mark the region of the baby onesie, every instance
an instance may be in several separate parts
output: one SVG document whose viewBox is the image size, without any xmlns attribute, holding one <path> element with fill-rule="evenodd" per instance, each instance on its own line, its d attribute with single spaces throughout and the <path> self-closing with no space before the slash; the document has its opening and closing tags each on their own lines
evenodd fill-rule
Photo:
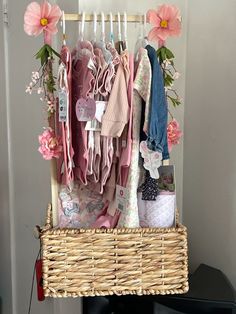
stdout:
<svg viewBox="0 0 236 314">
<path fill-rule="evenodd" d="M 72 145 L 71 119 L 71 107 L 72 97 L 71 93 L 72 73 L 72 68 L 71 55 L 70 51 L 68 47 L 64 45 L 61 50 L 61 63 L 59 67 L 59 87 L 60 91 L 66 94 L 67 107 L 66 108 L 66 122 L 58 122 L 58 129 L 62 136 L 63 140 L 63 157 L 59 159 L 58 164 L 57 162 L 58 174 L 59 182 L 71 187 L 74 178 L 73 173 L 72 165 L 72 161 L 74 153 Z M 61 179 L 61 172 L 63 166 L 63 172 Z"/>
<path fill-rule="evenodd" d="M 76 103 L 78 99 L 82 97 L 86 99 L 92 93 L 92 89 L 94 85 L 94 61 L 95 59 L 93 51 L 93 47 L 90 42 L 84 41 L 79 41 L 77 45 L 77 49 L 74 53 L 73 61 L 72 74 L 72 81 L 73 103 L 72 120 L 74 137 L 73 138 L 73 147 L 75 152 L 74 157 L 74 161 L 75 167 L 74 169 L 75 177 L 79 179 L 83 184 L 87 185 L 88 154 L 88 135 L 85 129 L 86 122 L 82 122 L 77 120 L 75 109 Z"/>
<path fill-rule="evenodd" d="M 127 76 L 126 67 L 125 69 L 122 62 L 120 62 L 117 71 L 113 86 L 111 91 L 106 110 L 103 116 L 102 123 L 101 135 L 103 136 L 120 137 L 126 124 L 127 124 L 129 117 L 129 108 L 127 92 L 127 84 L 126 80 Z"/>
</svg>

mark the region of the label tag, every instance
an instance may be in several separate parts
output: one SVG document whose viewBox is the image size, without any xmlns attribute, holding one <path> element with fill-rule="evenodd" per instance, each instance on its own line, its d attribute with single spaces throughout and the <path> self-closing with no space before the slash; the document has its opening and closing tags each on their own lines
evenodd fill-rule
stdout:
<svg viewBox="0 0 236 314">
<path fill-rule="evenodd" d="M 141 155 L 144 160 L 144 161 L 143 165 L 145 169 L 149 171 L 150 173 L 151 178 L 156 179 L 160 178 L 159 177 L 159 175 L 158 168 L 161 166 L 162 162 L 162 153 L 157 151 L 153 151 L 148 148 L 147 143 L 146 141 L 141 141 L 140 146 L 140 151 Z"/>
<path fill-rule="evenodd" d="M 118 210 L 122 212 L 123 211 L 126 209 L 127 205 L 127 190 L 126 188 L 119 185 L 116 185 L 116 206 Z"/>
<path fill-rule="evenodd" d="M 102 118 L 104 113 L 106 109 L 107 103 L 107 101 L 96 101 L 96 109 L 95 118 L 100 122 L 102 122 Z"/>
<path fill-rule="evenodd" d="M 82 122 L 93 120 L 95 116 L 96 108 L 96 103 L 94 99 L 90 98 L 85 99 L 83 98 L 79 98 L 76 104 L 76 114 L 78 121 L 84 121 Z"/>
<path fill-rule="evenodd" d="M 64 90 L 59 90 L 58 94 L 59 98 L 59 122 L 66 122 L 67 120 L 67 113 L 68 101 L 67 92 Z"/>
<path fill-rule="evenodd" d="M 92 120 L 87 122 L 85 128 L 85 130 L 90 131 L 101 131 L 101 123 L 99 122 L 95 119 Z"/>
</svg>

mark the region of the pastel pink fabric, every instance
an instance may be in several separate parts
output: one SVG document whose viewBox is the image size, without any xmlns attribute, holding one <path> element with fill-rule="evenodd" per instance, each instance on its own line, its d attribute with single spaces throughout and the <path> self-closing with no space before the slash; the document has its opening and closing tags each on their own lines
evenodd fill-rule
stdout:
<svg viewBox="0 0 236 314">
<path fill-rule="evenodd" d="M 94 133 L 94 141 L 95 145 L 93 161 L 93 165 L 94 181 L 97 183 L 99 181 L 100 177 L 100 172 L 101 154 L 101 141 L 100 132 L 96 131 Z"/>
<path fill-rule="evenodd" d="M 118 67 L 118 68 L 107 106 L 106 112 L 103 116 L 102 123 L 101 135 L 103 136 L 120 137 L 129 118 L 129 106 L 127 92 L 127 85 L 125 73 L 125 68 L 121 62 Z"/>
<path fill-rule="evenodd" d="M 72 108 L 72 96 L 71 92 L 72 76 L 72 67 L 71 54 L 69 49 L 67 46 L 63 46 L 61 50 L 61 62 L 63 62 L 66 67 L 67 75 L 68 90 L 67 91 L 69 95 L 69 113 L 68 122 L 58 122 L 58 128 L 63 140 L 63 158 L 59 159 L 58 164 L 58 176 L 59 182 L 68 186 L 73 182 L 74 176 L 72 167 L 72 163 L 74 152 L 72 145 L 71 119 Z M 64 170 L 61 179 L 61 173 L 62 163 L 64 166 Z"/>
<path fill-rule="evenodd" d="M 36 2 L 31 2 L 27 7 L 24 16 L 24 29 L 27 34 L 31 36 L 37 36 L 44 31 L 45 39 L 45 43 L 51 45 L 51 36 L 58 32 L 57 25 L 62 13 L 58 5 L 55 4 L 53 5 L 46 1 L 44 1 L 40 4 Z M 42 18 L 47 20 L 47 24 L 43 25 L 41 22 Z"/>
<path fill-rule="evenodd" d="M 129 57 L 129 73 L 128 92 L 129 114 L 129 119 L 127 129 L 126 147 L 121 149 L 121 153 L 118 172 L 118 181 L 120 185 L 125 187 L 127 182 L 129 172 L 129 168 L 131 160 L 132 144 L 132 126 L 133 104 L 133 92 L 134 70 L 134 58 L 132 54 L 130 54 Z"/>
<path fill-rule="evenodd" d="M 75 163 L 74 172 L 75 178 L 79 179 L 82 183 L 86 185 L 87 183 L 88 157 L 88 133 L 85 129 L 86 122 L 81 122 L 77 120 L 76 115 L 75 108 L 77 100 L 82 97 L 86 98 L 93 94 L 93 88 L 95 79 L 92 70 L 88 66 L 90 58 L 94 59 L 93 47 L 91 43 L 87 41 L 79 41 L 77 45 L 77 50 L 73 50 L 72 73 L 72 93 L 73 97 L 72 102 L 72 131 L 74 135 L 72 144 L 74 149 L 74 165 Z"/>
<path fill-rule="evenodd" d="M 100 193 L 103 194 L 104 188 L 104 187 L 106 184 L 107 180 L 109 177 L 112 165 L 114 151 L 113 144 L 113 139 L 110 137 L 102 137 L 102 164 L 101 169 L 100 188 Z"/>
<path fill-rule="evenodd" d="M 164 5 L 159 6 L 157 10 L 149 10 L 147 13 L 147 20 L 153 27 L 150 31 L 148 35 L 148 39 L 151 41 L 159 42 L 163 45 L 168 37 L 171 36 L 176 36 L 180 35 L 181 31 L 181 18 L 179 9 L 176 7 L 177 6 L 164 4 Z M 164 20 L 164 24 L 163 26 L 163 22 Z"/>
</svg>

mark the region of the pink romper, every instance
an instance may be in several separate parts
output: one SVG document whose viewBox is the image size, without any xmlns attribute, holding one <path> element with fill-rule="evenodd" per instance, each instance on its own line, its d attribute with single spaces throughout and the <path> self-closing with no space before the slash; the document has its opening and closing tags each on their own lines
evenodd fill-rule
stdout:
<svg viewBox="0 0 236 314">
<path fill-rule="evenodd" d="M 86 122 L 82 122 L 78 121 L 76 116 L 75 107 L 77 100 L 81 97 L 85 98 L 89 97 L 93 87 L 94 81 L 94 77 L 93 70 L 88 66 L 90 62 L 94 60 L 93 48 L 90 42 L 84 41 L 78 43 L 78 49 L 75 53 L 72 70 L 72 88 L 73 98 L 72 102 L 73 106 L 72 117 L 72 125 L 74 137 L 73 138 L 74 158 L 75 170 L 74 168 L 75 177 L 79 179 L 83 184 L 87 185 L 88 154 L 88 135 L 85 129 Z"/>
</svg>

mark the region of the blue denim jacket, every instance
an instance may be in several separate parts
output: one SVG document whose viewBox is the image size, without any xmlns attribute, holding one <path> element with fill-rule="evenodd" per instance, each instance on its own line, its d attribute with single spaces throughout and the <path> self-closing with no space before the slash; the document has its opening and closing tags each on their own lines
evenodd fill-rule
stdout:
<svg viewBox="0 0 236 314">
<path fill-rule="evenodd" d="M 168 110 L 166 97 L 164 87 L 163 73 L 157 57 L 156 50 L 151 46 L 147 44 L 146 48 L 148 52 L 148 56 L 151 64 L 152 72 L 151 95 L 151 101 L 150 116 L 148 132 L 148 138 L 147 140 L 149 149 L 156 151 L 162 152 L 163 159 L 169 159 L 169 154 L 167 140 L 167 128 Z"/>
</svg>

